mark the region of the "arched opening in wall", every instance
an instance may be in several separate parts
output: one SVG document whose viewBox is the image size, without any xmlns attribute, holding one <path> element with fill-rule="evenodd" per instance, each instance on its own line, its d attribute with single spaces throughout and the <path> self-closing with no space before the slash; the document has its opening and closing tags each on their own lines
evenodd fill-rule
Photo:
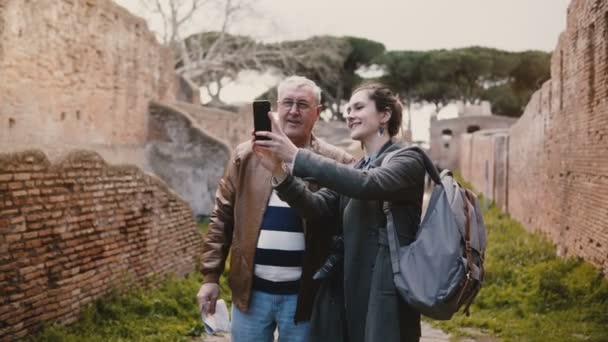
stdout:
<svg viewBox="0 0 608 342">
<path fill-rule="evenodd" d="M 11 128 L 15 126 L 16 122 L 14 118 L 9 118 L 8 122 L 9 124 L 9 128 Z"/>
<path fill-rule="evenodd" d="M 62 112 L 60 117 L 62 121 L 65 120 L 66 114 L 65 112 Z"/>
<path fill-rule="evenodd" d="M 468 132 L 466 133 L 472 133 L 480 130 L 480 126 L 476 125 L 470 125 L 471 126 L 468 126 L 466 131 Z"/>
<path fill-rule="evenodd" d="M 445 143 L 443 144 L 445 145 L 443 145 L 445 149 L 449 149 L 450 144 L 447 142 Z"/>
<path fill-rule="evenodd" d="M 76 113 L 76 119 L 79 120 L 80 120 L 81 114 L 79 110 L 77 110 Z"/>
<path fill-rule="evenodd" d="M 445 129 L 441 131 L 441 136 L 443 140 L 451 140 L 453 135 L 453 133 L 451 129 Z"/>
</svg>

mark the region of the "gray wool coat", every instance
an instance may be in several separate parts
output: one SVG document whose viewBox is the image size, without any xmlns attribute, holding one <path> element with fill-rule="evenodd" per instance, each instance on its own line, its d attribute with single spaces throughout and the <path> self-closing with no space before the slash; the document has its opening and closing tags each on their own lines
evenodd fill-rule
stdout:
<svg viewBox="0 0 608 342">
<path fill-rule="evenodd" d="M 338 164 L 331 160 L 304 150 L 299 151 L 293 164 L 293 176 L 288 176 L 276 189 L 280 197 L 305 218 L 319 218 L 336 219 L 341 226 L 344 239 L 343 298 L 331 298 L 332 303 L 343 305 L 344 328 L 331 330 L 332 324 L 340 324 L 342 320 L 335 317 L 322 317 L 337 314 L 336 310 L 317 310 L 313 313 L 312 324 L 314 340 L 375 342 L 418 341 L 420 334 L 420 315 L 403 301 L 396 291 L 393 280 L 389 251 L 386 241 L 386 217 L 382 210 L 383 201 L 391 201 L 400 245 L 405 245 L 414 241 L 420 219 L 424 187 L 425 168 L 421 157 L 416 151 L 406 151 L 400 146 L 389 142 L 384 146 L 370 166 L 363 168 L 363 161 L 353 167 Z M 312 179 L 324 188 L 314 194 L 305 187 L 305 179 Z M 400 149 L 385 166 L 380 166 L 386 154 Z M 331 307 L 323 298 L 317 298 L 315 306 L 324 308 Z M 320 295 L 327 294 L 327 287 Z"/>
</svg>

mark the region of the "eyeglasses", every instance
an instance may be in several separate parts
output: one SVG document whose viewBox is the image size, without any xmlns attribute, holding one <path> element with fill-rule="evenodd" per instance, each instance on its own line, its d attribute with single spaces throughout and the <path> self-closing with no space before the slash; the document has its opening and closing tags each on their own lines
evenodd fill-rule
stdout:
<svg viewBox="0 0 608 342">
<path fill-rule="evenodd" d="M 296 106 L 296 110 L 300 112 L 304 112 L 309 110 L 312 106 L 306 102 L 302 101 L 295 101 L 291 99 L 285 99 L 281 101 L 279 101 L 279 104 L 283 110 L 290 111 L 294 105 Z"/>
</svg>

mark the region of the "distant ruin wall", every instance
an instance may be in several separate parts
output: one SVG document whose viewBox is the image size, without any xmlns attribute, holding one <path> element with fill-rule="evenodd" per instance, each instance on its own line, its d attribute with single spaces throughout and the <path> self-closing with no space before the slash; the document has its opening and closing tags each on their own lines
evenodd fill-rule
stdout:
<svg viewBox="0 0 608 342">
<path fill-rule="evenodd" d="M 533 96 L 522 117 L 510 131 L 509 175 L 511 190 L 509 197 L 509 207 L 512 215 L 525 224 L 529 229 L 542 231 L 551 237 L 561 254 L 581 256 L 603 269 L 608 275 L 608 1 L 595 1 L 573 0 L 568 9 L 567 28 L 561 35 L 551 60 L 551 79 Z"/>
<path fill-rule="evenodd" d="M 0 151 L 8 151 L 14 145 L 51 144 L 126 146 L 142 146 L 145 142 L 147 122 L 148 100 L 174 100 L 178 91 L 184 87 L 174 73 L 171 52 L 158 44 L 143 19 L 134 16 L 110 0 L 38 0 L 34 1 L 2 0 L 0 7 Z M 197 94 L 187 94 L 186 98 L 196 98 Z"/>
<path fill-rule="evenodd" d="M 441 168 L 446 168 L 454 170 L 459 167 L 461 152 L 461 138 L 463 134 L 471 133 L 481 130 L 509 128 L 518 119 L 509 117 L 496 115 L 470 116 L 469 115 L 456 118 L 437 120 L 431 120 L 430 133 L 430 152 L 432 160 Z"/>
<path fill-rule="evenodd" d="M 608 277 L 608 2 L 597 0 L 573 0 L 568 8 L 567 27 L 560 37 L 551 59 L 551 79 L 543 84 L 541 89 L 534 93 L 522 116 L 508 131 L 507 208 L 510 214 L 530 230 L 543 232 L 555 243 L 560 254 L 579 256 L 600 267 Z M 483 174 L 474 171 L 484 170 L 479 165 L 474 166 L 471 160 L 493 160 L 498 152 L 495 144 L 490 141 L 483 142 L 474 135 L 463 138 L 470 144 L 461 156 L 461 165 L 470 165 L 470 169 L 464 169 L 465 178 L 475 184 L 478 191 L 483 191 Z"/>
<path fill-rule="evenodd" d="M 240 106 L 237 112 L 205 106 L 180 102 L 173 105 L 183 111 L 187 112 L 197 125 L 206 132 L 225 143 L 232 149 L 233 149 L 241 143 L 250 139 L 253 128 L 253 113 L 251 104 L 244 104 Z"/>
<path fill-rule="evenodd" d="M 73 152 L 58 162 L 51 164 L 45 155 L 37 150 L 12 154 L 0 154 L 0 341 L 15 339 L 38 330 L 42 322 L 72 323 L 77 319 L 83 307 L 115 287 L 122 288 L 130 284 L 139 282 L 153 275 L 186 274 L 193 271 L 202 245 L 202 238 L 196 227 L 190 207 L 156 177 L 144 174 L 134 166 L 109 166 L 95 153 L 83 151 Z"/>
<path fill-rule="evenodd" d="M 460 155 L 460 164 L 459 168 L 462 174 L 463 178 L 470 182 L 478 192 L 482 192 L 491 200 L 495 201 L 496 205 L 503 210 L 507 212 L 508 182 L 508 140 L 509 142 L 508 130 L 505 129 L 501 130 L 493 130 L 479 131 L 472 134 L 465 134 L 460 137 L 461 142 Z"/>
</svg>

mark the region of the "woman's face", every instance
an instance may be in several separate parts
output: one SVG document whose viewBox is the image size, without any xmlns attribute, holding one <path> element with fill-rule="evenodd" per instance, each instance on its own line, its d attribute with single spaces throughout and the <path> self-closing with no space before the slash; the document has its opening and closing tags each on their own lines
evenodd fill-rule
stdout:
<svg viewBox="0 0 608 342">
<path fill-rule="evenodd" d="M 350 130 L 350 135 L 353 140 L 361 141 L 372 135 L 376 134 L 383 123 L 385 124 L 388 119 L 388 114 L 385 112 L 378 112 L 374 101 L 370 99 L 369 89 L 363 89 L 362 90 L 355 92 L 351 97 L 346 109 L 347 115 L 346 117 L 347 125 Z"/>
</svg>

